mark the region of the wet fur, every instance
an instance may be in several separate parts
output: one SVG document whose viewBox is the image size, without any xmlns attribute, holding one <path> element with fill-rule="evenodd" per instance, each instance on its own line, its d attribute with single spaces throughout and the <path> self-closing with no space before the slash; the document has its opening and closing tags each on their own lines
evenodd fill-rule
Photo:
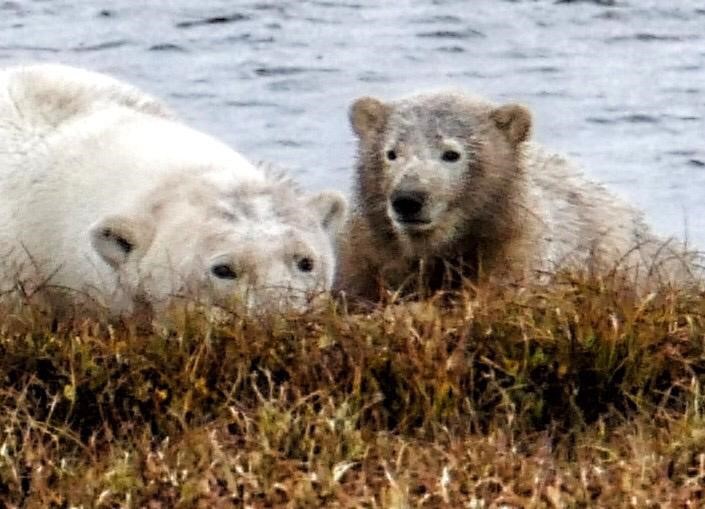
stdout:
<svg viewBox="0 0 705 509">
<path fill-rule="evenodd" d="M 497 106 L 483 99 L 454 92 L 441 92 L 413 96 L 386 103 L 367 98 L 356 101 L 351 110 L 351 121 L 358 138 L 358 152 L 352 216 L 339 243 L 339 268 L 336 287 L 351 297 L 379 300 L 387 290 L 405 293 L 457 287 L 463 278 L 519 281 L 561 267 L 585 267 L 586 263 L 609 267 L 621 263 L 649 268 L 664 243 L 650 232 L 639 212 L 618 200 L 602 187 L 584 179 L 577 168 L 565 159 L 529 142 L 531 119 L 527 111 L 513 105 Z M 436 130 L 462 139 L 467 152 L 473 155 L 452 195 L 442 197 L 450 205 L 446 220 L 431 232 L 412 238 L 395 228 L 387 212 L 392 175 L 384 158 L 385 142 L 408 134 L 412 142 L 422 143 L 434 138 Z M 671 251 L 676 258 L 677 247 Z"/>
</svg>

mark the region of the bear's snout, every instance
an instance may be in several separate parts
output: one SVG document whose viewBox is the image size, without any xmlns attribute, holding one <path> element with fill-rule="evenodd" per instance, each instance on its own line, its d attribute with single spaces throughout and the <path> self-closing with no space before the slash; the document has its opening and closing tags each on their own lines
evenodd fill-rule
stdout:
<svg viewBox="0 0 705 509">
<path fill-rule="evenodd" d="M 396 220 L 402 223 L 426 223 L 430 220 L 425 216 L 424 211 L 428 198 L 428 192 L 420 190 L 395 190 L 390 199 L 392 208 L 396 216 Z"/>
</svg>

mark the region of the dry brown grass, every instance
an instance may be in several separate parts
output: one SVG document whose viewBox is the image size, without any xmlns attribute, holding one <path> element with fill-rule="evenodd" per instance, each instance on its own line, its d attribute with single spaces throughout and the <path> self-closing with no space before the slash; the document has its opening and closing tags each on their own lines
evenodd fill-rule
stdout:
<svg viewBox="0 0 705 509">
<path fill-rule="evenodd" d="M 351 314 L 334 304 L 305 316 L 214 319 L 208 311 L 176 308 L 158 324 L 118 323 L 76 316 L 56 321 L 38 305 L 7 306 L 0 322 L 0 501 L 7 507 L 464 507 L 468 508 L 561 507 L 702 507 L 705 496 L 705 299 L 694 289 L 665 288 L 641 298 L 615 282 L 576 277 L 535 288 L 470 290 L 453 304 L 432 300 L 386 305 L 367 313 Z"/>
</svg>

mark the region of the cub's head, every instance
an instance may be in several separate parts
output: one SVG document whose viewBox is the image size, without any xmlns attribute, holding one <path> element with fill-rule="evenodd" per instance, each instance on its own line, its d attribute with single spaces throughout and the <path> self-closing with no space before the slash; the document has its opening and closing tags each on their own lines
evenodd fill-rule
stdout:
<svg viewBox="0 0 705 509">
<path fill-rule="evenodd" d="M 346 200 L 337 192 L 324 192 L 304 198 L 286 181 L 246 183 L 225 191 L 202 183 L 190 186 L 176 184 L 157 199 L 151 199 L 141 213 L 130 213 L 103 218 L 93 226 L 90 233 L 92 245 L 99 257 L 116 272 L 122 282 L 154 304 L 163 305 L 174 296 L 204 298 L 225 305 L 238 301 L 253 309 L 305 309 L 314 297 L 330 289 L 335 268 L 333 243 L 346 214 Z"/>
<path fill-rule="evenodd" d="M 488 218 L 506 204 L 506 194 L 520 171 L 518 146 L 530 136 L 531 115 L 525 107 L 515 104 L 497 106 L 485 100 L 456 93 L 442 92 L 417 95 L 387 103 L 371 97 L 358 98 L 350 108 L 350 120 L 358 141 L 357 204 L 370 222 L 371 229 L 382 235 L 394 236 L 414 254 L 432 254 L 467 232 L 469 225 Z"/>
</svg>

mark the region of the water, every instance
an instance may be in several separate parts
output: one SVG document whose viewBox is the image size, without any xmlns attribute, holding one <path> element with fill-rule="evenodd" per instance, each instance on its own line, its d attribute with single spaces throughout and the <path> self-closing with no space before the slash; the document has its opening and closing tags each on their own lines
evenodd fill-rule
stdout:
<svg viewBox="0 0 705 509">
<path fill-rule="evenodd" d="M 167 100 L 189 123 L 221 138 L 254 160 L 271 160 L 292 169 L 306 189 L 338 188 L 347 192 L 351 182 L 354 142 L 347 120 L 347 109 L 352 99 L 363 94 L 390 98 L 421 89 L 455 85 L 500 101 L 520 100 L 535 112 L 536 139 L 581 161 L 587 173 L 642 209 L 659 233 L 689 238 L 691 243 L 705 250 L 705 3 L 701 0 L 595 0 L 591 1 L 417 0 L 334 0 L 236 1 L 229 0 L 96 2 L 68 0 L 0 0 L 0 65 L 39 61 L 59 61 L 110 73 Z"/>
</svg>

